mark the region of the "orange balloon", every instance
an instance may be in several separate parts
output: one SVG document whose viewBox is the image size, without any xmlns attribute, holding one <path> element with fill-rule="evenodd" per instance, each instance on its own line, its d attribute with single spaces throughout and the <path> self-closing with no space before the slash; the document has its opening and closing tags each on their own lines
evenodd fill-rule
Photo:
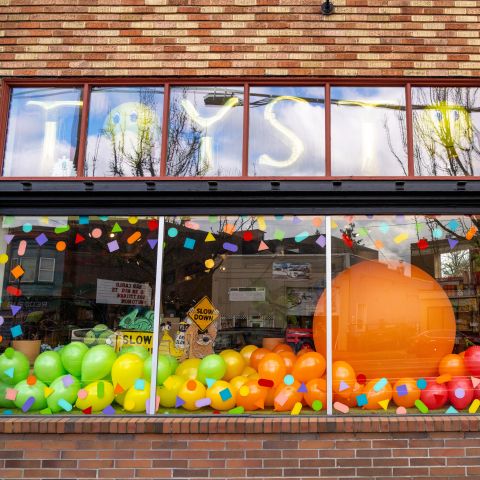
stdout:
<svg viewBox="0 0 480 480">
<path fill-rule="evenodd" d="M 292 374 L 295 379 L 301 382 L 307 382 L 315 378 L 320 378 L 325 371 L 326 362 L 323 356 L 316 352 L 309 352 L 297 358 L 292 371 Z"/>
<path fill-rule="evenodd" d="M 391 384 L 387 382 L 387 384 L 378 391 L 379 392 L 375 391 L 375 385 L 379 382 L 380 378 L 378 378 L 370 381 L 364 388 L 363 392 L 366 396 L 369 403 L 365 405 L 361 408 L 368 410 L 377 410 L 383 408 L 378 402 L 386 400 L 391 400 L 393 392 Z"/>
<path fill-rule="evenodd" d="M 249 365 L 251 355 L 258 347 L 254 345 L 246 345 L 240 350 L 240 354 L 244 357 L 245 363 L 247 365 Z"/>
<path fill-rule="evenodd" d="M 462 356 L 455 354 L 448 354 L 441 359 L 439 364 L 438 369 L 440 375 L 450 374 L 452 377 L 457 376 L 467 376 L 468 374 L 466 368 L 464 364 L 464 359 Z"/>
<path fill-rule="evenodd" d="M 272 388 L 265 388 L 266 392 L 267 391 L 265 399 L 265 405 L 266 407 L 270 407 L 274 406 L 274 402 L 276 389 L 275 387 L 270 387 Z"/>
<path fill-rule="evenodd" d="M 458 355 L 463 358 L 464 358 L 465 354 L 465 351 L 463 351 L 458 354 Z"/>
<path fill-rule="evenodd" d="M 237 376 L 230 380 L 229 384 L 230 383 L 236 391 L 249 380 L 246 376 Z"/>
<path fill-rule="evenodd" d="M 267 393 L 265 388 L 258 385 L 257 380 L 249 380 L 248 382 L 241 386 L 237 392 L 236 399 L 236 405 L 244 407 L 245 411 L 252 411 L 264 408 L 266 395 Z"/>
<path fill-rule="evenodd" d="M 290 385 L 281 384 L 277 387 L 275 391 L 274 406 L 275 411 L 290 411 L 294 406 L 298 402 L 302 402 L 303 397 L 303 393 L 297 392 L 301 385 L 298 381 L 294 381 L 294 383 Z"/>
<path fill-rule="evenodd" d="M 358 374 L 364 374 L 367 378 L 386 377 L 392 380 L 405 377 L 417 378 L 437 375 L 438 364 L 442 357 L 453 350 L 456 329 L 454 313 L 449 298 L 434 278 L 416 266 L 405 263 L 400 267 L 390 268 L 386 264 L 373 260 L 359 263 L 345 270 L 332 281 L 332 289 L 335 293 L 336 307 L 332 320 L 333 360 L 346 360 Z M 313 334 L 317 351 L 325 355 L 326 349 L 326 297 L 324 292 L 319 300 L 314 317 Z"/>
<path fill-rule="evenodd" d="M 314 401 L 318 400 L 322 402 L 322 409 L 326 409 L 327 397 L 327 385 L 325 380 L 321 378 L 317 378 L 309 381 L 306 385 L 308 392 L 304 394 L 304 400 L 311 408 Z"/>
<path fill-rule="evenodd" d="M 282 358 L 284 362 L 286 369 L 286 373 L 291 373 L 293 369 L 295 363 L 297 359 L 296 355 L 292 352 L 284 351 L 279 352 L 279 354 Z"/>
<path fill-rule="evenodd" d="M 355 372 L 350 364 L 344 361 L 337 361 L 332 364 L 332 384 L 334 393 L 339 393 L 345 391 L 349 389 L 353 390 L 356 382 L 356 377 Z"/>
<path fill-rule="evenodd" d="M 250 357 L 250 365 L 248 365 L 256 370 L 258 370 L 258 365 L 261 359 L 266 355 L 270 353 L 271 353 L 270 350 L 263 348 L 257 348 L 257 349 L 253 351 Z"/>
<path fill-rule="evenodd" d="M 356 382 L 354 385 L 353 390 L 350 388 L 338 393 L 334 393 L 333 398 L 334 402 L 338 401 L 350 407 L 356 407 L 358 404 L 357 396 L 363 393 L 363 386 Z"/>
<path fill-rule="evenodd" d="M 293 354 L 293 350 L 288 344 L 282 343 L 280 343 L 273 348 L 272 352 L 274 353 L 287 352 L 292 352 Z"/>
<path fill-rule="evenodd" d="M 417 388 L 417 383 L 414 379 L 410 378 L 402 378 L 395 383 L 393 387 L 393 400 L 397 406 L 402 406 L 408 408 L 414 406 L 416 400 L 420 399 L 421 391 Z M 407 392 L 405 395 L 405 388 Z"/>
<path fill-rule="evenodd" d="M 303 356 L 305 354 L 314 351 L 308 344 L 304 344 L 304 345 L 297 353 L 297 357 Z"/>
<path fill-rule="evenodd" d="M 281 356 L 275 353 L 269 353 L 262 358 L 259 363 L 258 370 L 259 375 L 261 379 L 273 380 L 275 387 L 280 384 L 283 380 L 286 374 L 286 369 L 285 364 Z"/>
</svg>

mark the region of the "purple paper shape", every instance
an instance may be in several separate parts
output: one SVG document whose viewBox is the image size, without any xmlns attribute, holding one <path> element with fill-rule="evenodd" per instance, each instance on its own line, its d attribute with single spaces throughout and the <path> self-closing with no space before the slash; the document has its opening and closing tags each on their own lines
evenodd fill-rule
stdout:
<svg viewBox="0 0 480 480">
<path fill-rule="evenodd" d="M 22 308 L 21 306 L 15 305 L 10 305 L 11 311 L 13 316 L 15 316 Z"/>
<path fill-rule="evenodd" d="M 346 383 L 347 382 L 341 381 L 339 386 L 339 390 L 340 392 L 346 390 L 350 388 L 350 386 Z"/>
<path fill-rule="evenodd" d="M 48 242 L 48 240 L 47 236 L 43 233 L 42 233 L 35 238 L 35 239 L 38 245 L 41 246 Z"/>
<path fill-rule="evenodd" d="M 403 384 L 396 387 L 396 389 L 399 397 L 400 396 L 405 396 L 408 394 L 408 390 L 406 385 Z"/>
<path fill-rule="evenodd" d="M 104 408 L 102 412 L 107 415 L 114 415 L 115 413 L 115 409 L 110 405 L 109 405 L 105 408 Z"/>
<path fill-rule="evenodd" d="M 65 375 L 62 379 L 63 386 L 64 385 L 67 389 L 70 385 L 72 385 L 74 381 L 71 375 Z"/>
<path fill-rule="evenodd" d="M 185 404 L 185 402 L 181 397 L 177 396 L 176 399 L 175 408 L 178 408 L 184 404 Z"/>
<path fill-rule="evenodd" d="M 298 390 L 296 391 L 302 393 L 307 393 L 308 391 L 308 390 L 305 384 L 302 382 Z"/>
<path fill-rule="evenodd" d="M 459 242 L 458 240 L 450 238 L 448 238 L 448 242 L 451 249 L 453 249 Z"/>
<path fill-rule="evenodd" d="M 25 413 L 32 407 L 35 402 L 35 398 L 33 397 L 29 397 L 25 402 L 22 407 L 22 411 Z"/>
<path fill-rule="evenodd" d="M 200 399 L 195 402 L 195 406 L 199 408 L 207 406 L 211 404 L 211 399 L 209 398 L 203 398 L 201 399 Z"/>
<path fill-rule="evenodd" d="M 321 235 L 317 238 L 316 243 L 322 248 L 324 248 L 326 245 L 326 237 L 323 235 Z"/>
<path fill-rule="evenodd" d="M 226 242 L 224 243 L 223 244 L 223 248 L 226 250 L 234 253 L 238 251 L 238 246 L 232 243 Z"/>
<path fill-rule="evenodd" d="M 108 247 L 110 253 L 111 253 L 115 251 L 119 250 L 119 245 L 117 240 L 110 241 L 112 242 L 107 243 L 107 247 Z"/>
<path fill-rule="evenodd" d="M 10 243 L 13 239 L 15 235 L 11 234 L 6 234 L 5 236 L 4 234 L 4 239 L 7 244 L 11 244 Z"/>
<path fill-rule="evenodd" d="M 299 217 L 295 216 L 294 216 L 292 220 L 293 225 L 294 224 L 298 224 L 303 222 L 302 221 Z"/>
<path fill-rule="evenodd" d="M 158 242 L 158 240 L 156 239 L 148 239 L 147 241 L 151 248 L 152 249 L 154 249 Z"/>
</svg>

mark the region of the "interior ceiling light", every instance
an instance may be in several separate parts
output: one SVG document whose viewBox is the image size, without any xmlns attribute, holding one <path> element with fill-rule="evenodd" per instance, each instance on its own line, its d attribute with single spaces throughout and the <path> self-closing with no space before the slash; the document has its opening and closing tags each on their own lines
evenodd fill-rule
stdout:
<svg viewBox="0 0 480 480">
<path fill-rule="evenodd" d="M 321 6 L 321 13 L 324 15 L 331 15 L 333 12 L 334 14 L 334 7 L 333 2 L 332 4 L 330 0 L 326 0 Z"/>
</svg>

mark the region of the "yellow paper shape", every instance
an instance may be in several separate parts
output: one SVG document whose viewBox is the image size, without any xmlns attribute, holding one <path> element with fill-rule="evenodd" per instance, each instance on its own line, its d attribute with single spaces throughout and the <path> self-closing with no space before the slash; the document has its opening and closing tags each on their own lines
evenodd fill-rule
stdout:
<svg viewBox="0 0 480 480">
<path fill-rule="evenodd" d="M 54 391 L 55 390 L 49 387 L 45 387 L 44 390 L 44 394 L 45 398 L 46 398 L 51 395 Z"/>
<path fill-rule="evenodd" d="M 264 231 L 268 230 L 267 229 L 266 223 L 264 217 L 262 216 L 258 217 L 257 216 L 257 221 L 259 230 Z"/>
<path fill-rule="evenodd" d="M 205 240 L 203 241 L 208 242 L 215 241 L 216 239 L 213 234 L 209 232 L 205 238 Z"/>
<path fill-rule="evenodd" d="M 471 414 L 475 414 L 480 406 L 480 401 L 479 399 L 475 399 L 472 403 L 469 408 L 469 413 Z"/>
<path fill-rule="evenodd" d="M 406 233 L 401 233 L 394 238 L 394 242 L 397 244 L 398 244 L 408 239 L 408 234 Z"/>
<path fill-rule="evenodd" d="M 388 399 L 384 399 L 386 400 L 379 401 L 378 404 L 385 410 L 387 410 L 390 400 Z"/>
<path fill-rule="evenodd" d="M 291 415 L 296 415 L 300 414 L 300 413 L 302 409 L 302 403 L 300 402 L 296 402 L 292 410 L 291 411 Z"/>
</svg>

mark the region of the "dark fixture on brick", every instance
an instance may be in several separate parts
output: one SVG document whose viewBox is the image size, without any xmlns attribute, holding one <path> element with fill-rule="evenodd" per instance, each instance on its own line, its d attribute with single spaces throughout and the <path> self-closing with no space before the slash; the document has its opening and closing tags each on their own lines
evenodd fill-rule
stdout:
<svg viewBox="0 0 480 480">
<path fill-rule="evenodd" d="M 321 13 L 324 15 L 330 15 L 334 13 L 334 7 L 333 3 L 329 0 L 326 0 L 321 6 Z"/>
</svg>

